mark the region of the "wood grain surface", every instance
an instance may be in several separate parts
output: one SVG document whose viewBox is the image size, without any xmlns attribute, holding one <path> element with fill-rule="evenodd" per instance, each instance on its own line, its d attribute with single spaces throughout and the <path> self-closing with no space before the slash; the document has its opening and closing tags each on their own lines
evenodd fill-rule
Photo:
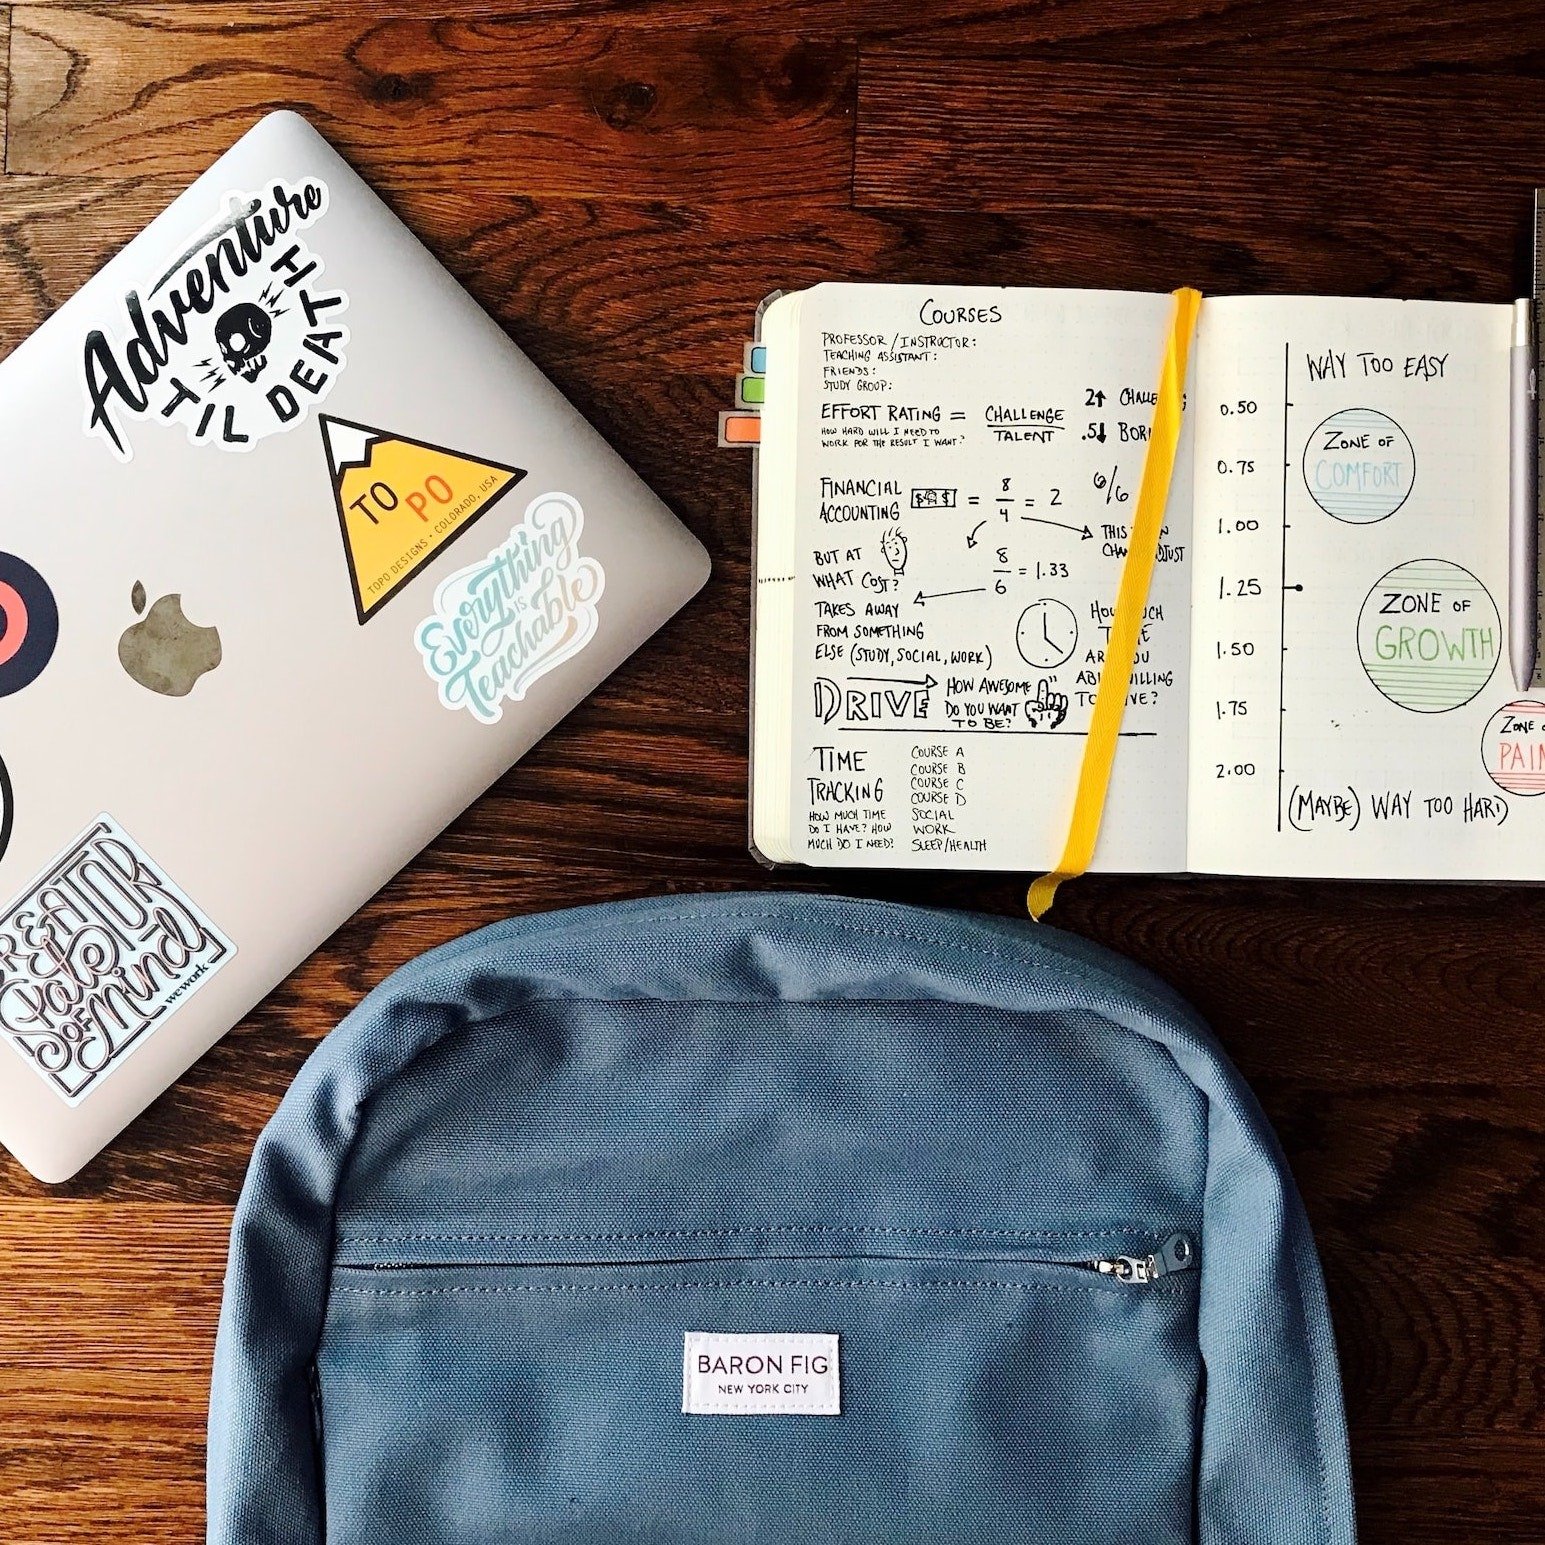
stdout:
<svg viewBox="0 0 1545 1545">
<path fill-rule="evenodd" d="M 274 106 L 305 110 L 711 548 L 716 576 L 692 608 L 514 769 L 72 1184 L 49 1192 L 0 1157 L 0 1541 L 191 1542 L 202 1537 L 203 1420 L 228 1221 L 252 1142 L 311 1047 L 372 984 L 426 947 L 508 914 L 669 891 L 797 887 L 1016 913 L 1017 877 L 762 872 L 745 853 L 749 508 L 746 460 L 711 446 L 754 305 L 769 290 L 838 276 L 1508 299 L 1526 286 L 1527 191 L 1545 180 L 1545 13 L 1536 0 L 1122 0 L 531 0 L 175 1 L 84 5 L 41 0 L 0 10 L 0 60 L 8 59 L 0 188 L 0 353 L 16 345 L 232 139 Z M 1148 964 L 1199 1004 L 1263 1099 L 1299 1176 L 1326 1262 L 1345 1370 L 1362 1535 L 1368 1545 L 1545 1539 L 1545 890 L 1097 878 L 1065 889 L 1057 919 Z"/>
</svg>

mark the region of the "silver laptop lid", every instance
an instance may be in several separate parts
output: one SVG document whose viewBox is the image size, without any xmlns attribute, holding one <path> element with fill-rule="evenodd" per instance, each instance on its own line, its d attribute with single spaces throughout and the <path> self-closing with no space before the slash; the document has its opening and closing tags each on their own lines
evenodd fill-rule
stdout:
<svg viewBox="0 0 1545 1545">
<path fill-rule="evenodd" d="M 705 551 L 305 121 L 283 112 L 263 120 L 0 367 L 0 1084 L 0 1140 L 41 1179 L 70 1175 L 698 589 L 708 574 Z"/>
</svg>

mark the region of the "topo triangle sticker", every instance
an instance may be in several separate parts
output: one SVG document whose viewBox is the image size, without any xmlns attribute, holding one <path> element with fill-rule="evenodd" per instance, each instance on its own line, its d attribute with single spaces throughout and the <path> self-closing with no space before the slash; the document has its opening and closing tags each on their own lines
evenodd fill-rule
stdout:
<svg viewBox="0 0 1545 1545">
<path fill-rule="evenodd" d="M 466 455 L 410 437 L 323 414 L 319 416 L 359 623 L 363 623 L 437 554 L 457 538 L 527 475 L 526 470 Z"/>
</svg>

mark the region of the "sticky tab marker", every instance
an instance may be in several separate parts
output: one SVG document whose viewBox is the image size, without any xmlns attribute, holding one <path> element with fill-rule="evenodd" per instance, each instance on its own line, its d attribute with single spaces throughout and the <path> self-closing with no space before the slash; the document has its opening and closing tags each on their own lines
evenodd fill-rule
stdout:
<svg viewBox="0 0 1545 1545">
<path fill-rule="evenodd" d="M 1163 524 L 1183 417 L 1184 391 L 1190 346 L 1203 298 L 1199 292 L 1185 287 L 1174 292 L 1175 307 L 1163 363 L 1138 497 L 1083 755 L 1067 841 L 1057 868 L 1033 881 L 1027 893 L 1027 907 L 1033 919 L 1040 920 L 1052 904 L 1061 881 L 1083 874 L 1092 860 L 1103 815 L 1125 703 L 1127 699 Z"/>
<path fill-rule="evenodd" d="M 745 350 L 744 359 L 744 370 L 750 374 L 765 374 L 766 364 L 766 346 L 758 343 L 748 343 Z"/>
<path fill-rule="evenodd" d="M 765 378 L 758 375 L 744 375 L 737 376 L 737 401 L 744 405 L 761 407 L 765 400 Z"/>
<path fill-rule="evenodd" d="M 760 440 L 760 418 L 758 413 L 725 411 L 719 414 L 719 434 L 718 443 L 720 447 L 756 446 Z"/>
</svg>

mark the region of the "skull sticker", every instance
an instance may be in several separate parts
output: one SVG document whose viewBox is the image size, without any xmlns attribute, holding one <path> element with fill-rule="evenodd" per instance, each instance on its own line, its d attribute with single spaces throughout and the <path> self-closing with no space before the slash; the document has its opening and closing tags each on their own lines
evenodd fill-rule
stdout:
<svg viewBox="0 0 1545 1545">
<path fill-rule="evenodd" d="M 262 307 L 251 303 L 240 303 L 223 312 L 215 323 L 215 340 L 228 370 L 248 382 L 255 381 L 267 365 L 266 353 L 272 334 L 272 321 Z"/>
<path fill-rule="evenodd" d="M 80 372 L 87 434 L 101 438 L 119 461 L 131 461 L 133 422 L 181 424 L 190 442 L 239 453 L 302 424 L 329 394 L 346 364 L 348 294 L 324 280 L 324 257 L 302 240 L 302 232 L 324 219 L 328 209 L 328 187 L 318 177 L 304 177 L 292 184 L 273 178 L 255 192 L 230 191 L 221 206 L 191 217 L 170 247 L 182 255 L 149 263 L 137 283 L 125 289 L 121 307 L 105 305 L 84 335 Z"/>
</svg>

